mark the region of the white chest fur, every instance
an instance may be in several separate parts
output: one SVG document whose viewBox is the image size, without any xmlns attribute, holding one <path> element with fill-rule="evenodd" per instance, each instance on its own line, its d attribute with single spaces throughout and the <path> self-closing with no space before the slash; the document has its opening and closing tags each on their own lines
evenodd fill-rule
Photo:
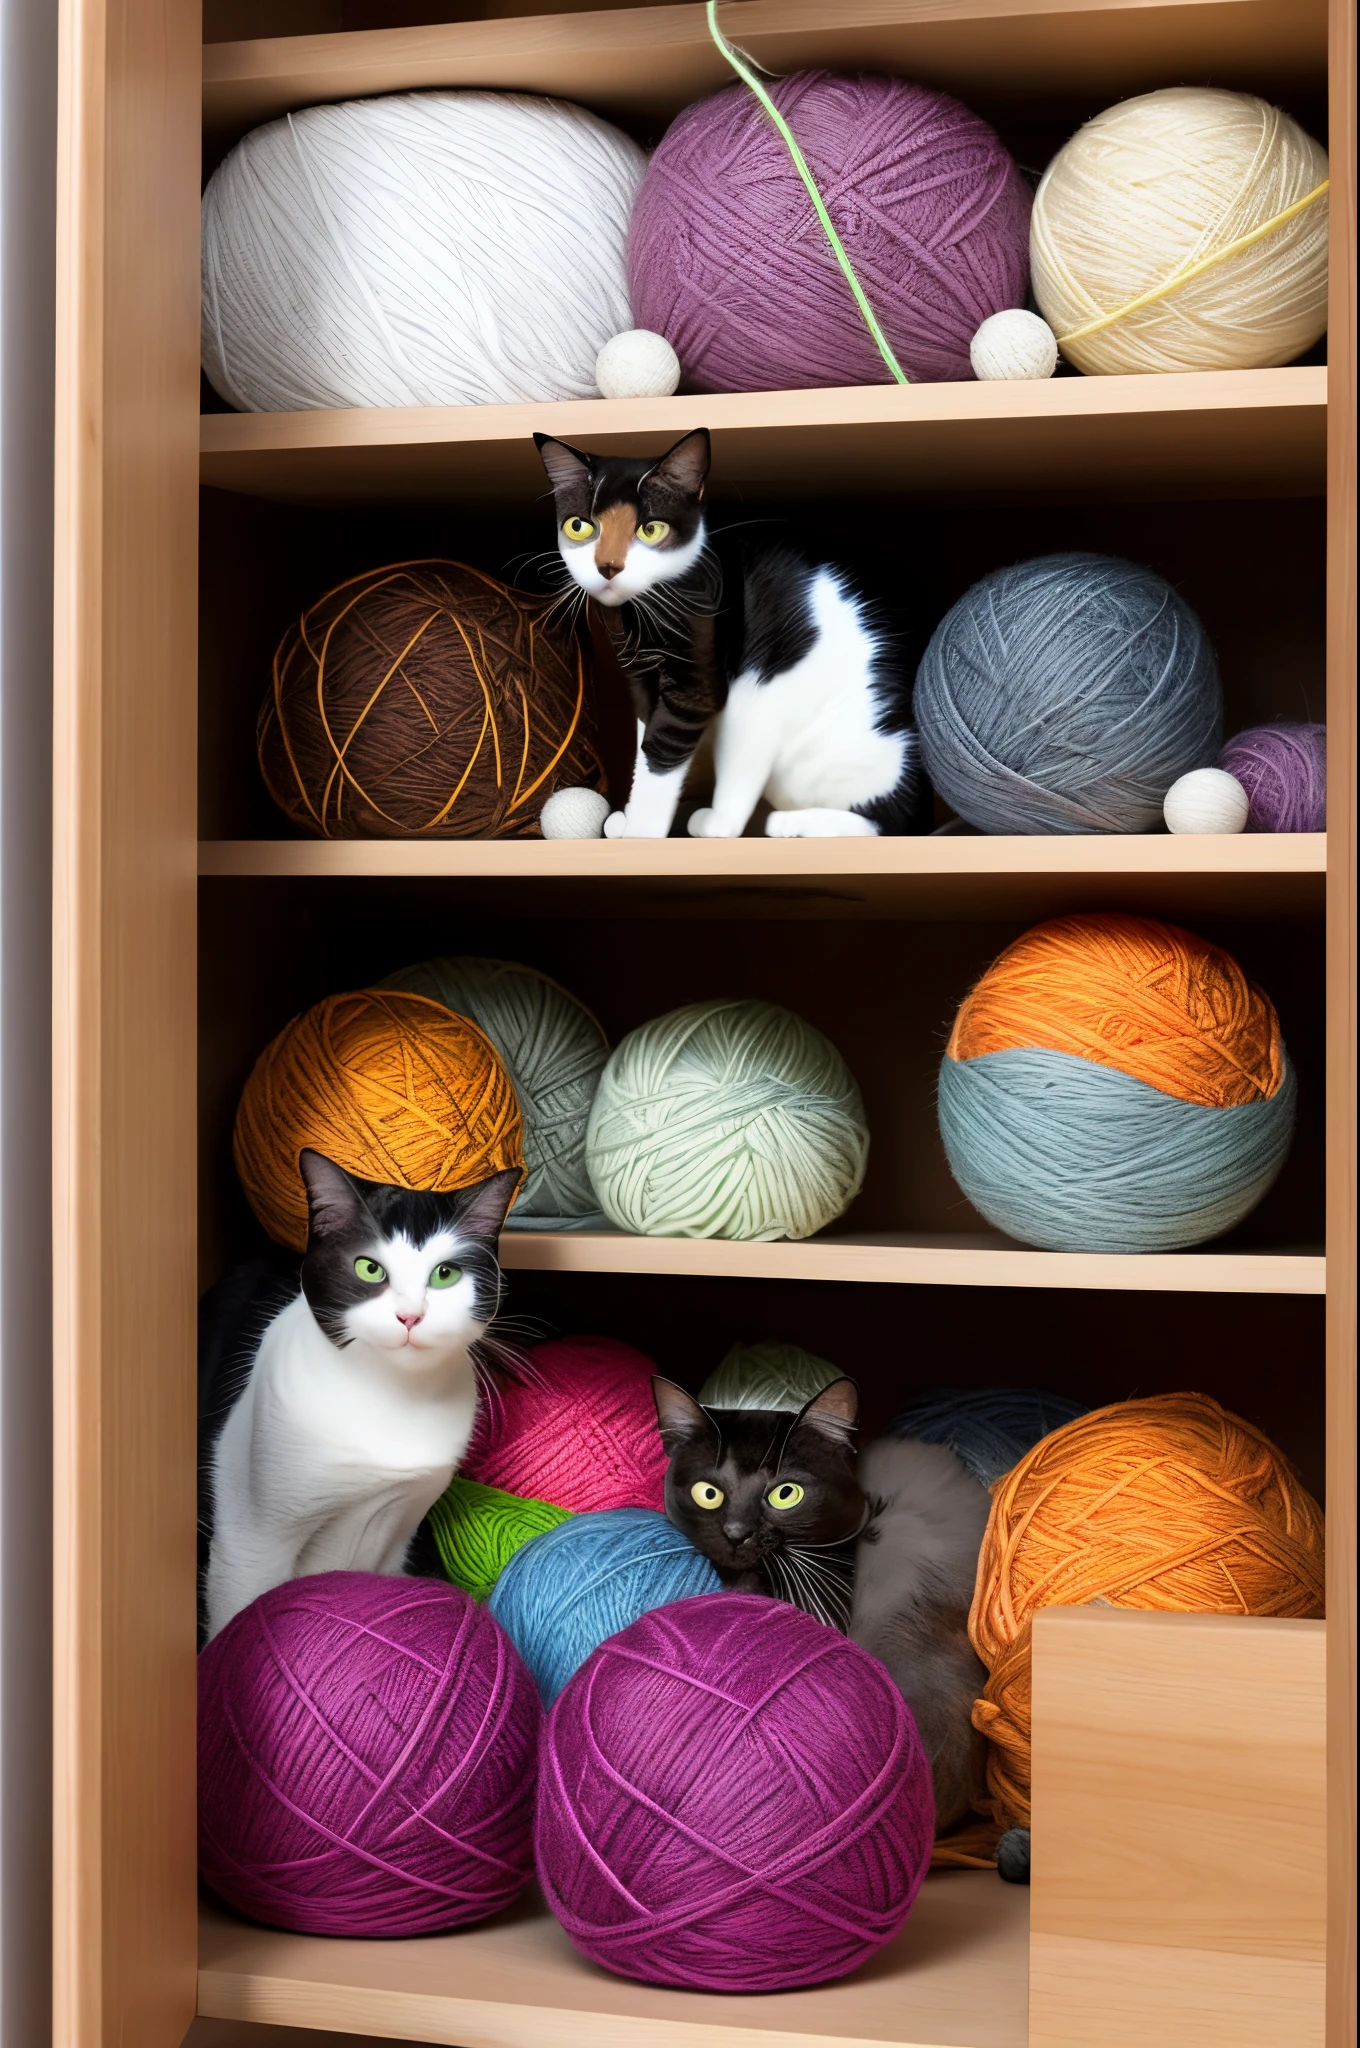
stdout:
<svg viewBox="0 0 1360 2048">
<path fill-rule="evenodd" d="M 395 1370 L 391 1358 L 358 1343 L 338 1348 L 319 1327 L 301 1296 L 277 1316 L 262 1340 L 249 1385 L 227 1419 L 213 1456 L 213 1532 L 206 1588 L 208 1633 L 212 1635 L 259 1594 L 292 1578 L 336 1569 L 397 1573 L 421 1519 L 450 1480 L 470 1437 L 476 1409 L 476 1372 L 465 1350 L 422 1373 Z"/>
</svg>

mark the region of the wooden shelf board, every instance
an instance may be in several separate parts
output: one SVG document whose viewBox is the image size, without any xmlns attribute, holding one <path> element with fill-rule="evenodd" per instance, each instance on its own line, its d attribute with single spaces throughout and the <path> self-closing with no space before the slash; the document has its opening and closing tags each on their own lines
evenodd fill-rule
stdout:
<svg viewBox="0 0 1360 2048">
<path fill-rule="evenodd" d="M 994 108 L 1041 98 L 1103 102 L 1181 79 L 1266 89 L 1277 95 L 1322 87 L 1326 64 L 1326 0 L 990 0 L 744 0 L 738 26 L 741 44 L 760 63 L 778 74 L 809 66 L 897 71 Z M 246 129 L 299 106 L 368 94 L 445 86 L 509 88 L 575 98 L 616 119 L 654 126 L 696 98 L 731 82 L 731 74 L 709 39 L 702 5 L 687 4 L 214 44 L 204 49 L 203 110 L 208 151 L 219 150 Z"/>
<path fill-rule="evenodd" d="M 1038 918 L 1066 908 L 1129 907 L 1187 916 L 1212 911 L 1268 915 L 1321 913 L 1325 885 L 1326 839 L 1316 836 L 944 837 L 786 841 L 756 837 L 724 842 L 679 839 L 651 841 L 207 841 L 199 847 L 199 873 L 203 878 L 357 879 L 444 879 L 458 883 L 466 907 L 483 900 L 514 911 L 579 907 L 593 915 L 809 916 Z"/>
<path fill-rule="evenodd" d="M 737 1998 L 663 1990 L 611 1977 L 580 1959 L 544 1908 L 528 1904 L 483 1927 L 451 1935 L 398 1942 L 331 1940 L 263 1930 L 206 1907 L 201 1917 L 198 2011 L 207 2017 L 373 2032 L 390 2038 L 485 2048 L 871 2048 L 1026 2048 L 1028 1988 L 1028 1893 L 985 1873 L 950 1873 L 928 1878 L 902 1934 L 868 1965 L 840 1983 L 795 1993 Z"/>
<path fill-rule="evenodd" d="M 1252 1293 L 1319 1295 L 1325 1293 L 1325 1258 L 1314 1250 L 1209 1250 L 1159 1254 L 1061 1253 L 1027 1249 L 996 1233 L 869 1233 L 769 1243 L 637 1236 L 615 1231 L 545 1232 L 510 1229 L 501 1234 L 500 1259 L 506 1270 L 850 1282 L 872 1284 L 1064 1289 L 1183 1293 Z"/>
<path fill-rule="evenodd" d="M 969 382 L 483 406 L 203 414 L 199 476 L 206 486 L 299 504 L 462 499 L 529 503 L 542 494 L 545 480 L 531 434 L 541 430 L 601 452 L 654 452 L 700 424 L 713 432 L 715 497 L 810 496 L 838 489 L 938 497 L 1138 499 L 1320 495 L 1325 487 L 1326 369 L 1308 367 L 1129 377 L 1063 377 L 1041 382 Z"/>
</svg>

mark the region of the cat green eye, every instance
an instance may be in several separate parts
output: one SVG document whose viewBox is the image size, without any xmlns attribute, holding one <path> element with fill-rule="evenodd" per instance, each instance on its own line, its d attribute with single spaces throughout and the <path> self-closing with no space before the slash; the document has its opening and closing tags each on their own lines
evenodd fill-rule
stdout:
<svg viewBox="0 0 1360 2048">
<path fill-rule="evenodd" d="M 767 1504 L 774 1508 L 785 1510 L 793 1508 L 804 1499 L 806 1489 L 794 1482 L 782 1482 L 773 1487 L 766 1497 Z"/>
<path fill-rule="evenodd" d="M 637 537 L 649 546 L 656 546 L 666 539 L 671 530 L 669 523 L 653 519 L 640 524 L 637 529 Z"/>
<path fill-rule="evenodd" d="M 376 1285 L 386 1281 L 388 1276 L 385 1268 L 378 1262 L 370 1258 L 362 1256 L 354 1260 L 354 1270 L 358 1278 L 367 1284 Z"/>
<path fill-rule="evenodd" d="M 578 543 L 582 543 L 592 538 L 597 530 L 595 523 L 578 516 L 571 516 L 562 522 L 562 532 L 568 540 Z"/>
<path fill-rule="evenodd" d="M 716 1509 L 724 1503 L 725 1495 L 721 1489 L 709 1482 L 695 1482 L 691 1489 L 691 1496 L 696 1504 L 706 1509 Z"/>
<path fill-rule="evenodd" d="M 456 1285 L 462 1276 L 462 1268 L 449 1262 L 441 1262 L 433 1268 L 429 1276 L 428 1285 L 431 1289 L 446 1289 Z"/>
</svg>

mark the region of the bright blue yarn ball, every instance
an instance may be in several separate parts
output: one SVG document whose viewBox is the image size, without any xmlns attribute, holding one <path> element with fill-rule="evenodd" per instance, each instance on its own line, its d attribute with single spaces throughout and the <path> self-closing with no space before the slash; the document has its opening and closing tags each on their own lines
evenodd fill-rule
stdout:
<svg viewBox="0 0 1360 2048">
<path fill-rule="evenodd" d="M 967 1197 L 988 1221 L 1024 1244 L 1061 1251 L 1148 1252 L 1187 1248 L 1227 1232 L 1255 1207 L 1275 1179 L 1287 1155 L 1294 1127 L 1297 1085 L 1288 1059 L 1275 1095 L 1228 1108 L 1186 1102 L 1123 1072 L 1074 1055 L 1043 1048 L 1009 1048 L 958 1061 L 946 1055 L 941 1064 L 937 1105 L 940 1128 L 951 1170 Z"/>
<path fill-rule="evenodd" d="M 913 1399 L 889 1427 L 894 1436 L 949 1446 L 983 1486 L 989 1487 L 1046 1435 L 1089 1411 L 1084 1406 L 1066 1397 L 1033 1388 L 997 1390 L 936 1390 Z"/>
<path fill-rule="evenodd" d="M 720 1591 L 723 1584 L 713 1566 L 664 1515 L 652 1509 L 625 1507 L 578 1515 L 526 1543 L 507 1564 L 489 1597 L 488 1609 L 510 1636 L 538 1686 L 546 1707 L 599 1644 L 652 1609 L 695 1595 Z"/>
<path fill-rule="evenodd" d="M 988 833 L 1067 834 L 1143 832 L 1161 827 L 1165 793 L 1183 773 L 1215 763 L 1222 740 L 1222 694 L 1214 652 L 1197 614 L 1158 573 L 1130 562 L 1087 552 L 1046 556 L 993 572 L 972 587 L 938 625 L 917 672 L 914 705 L 926 769 L 932 784 L 965 821 Z"/>
</svg>

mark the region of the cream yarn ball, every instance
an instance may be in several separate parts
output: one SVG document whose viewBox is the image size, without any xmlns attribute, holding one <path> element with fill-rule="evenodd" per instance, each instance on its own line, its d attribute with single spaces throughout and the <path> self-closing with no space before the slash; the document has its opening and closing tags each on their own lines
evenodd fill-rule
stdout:
<svg viewBox="0 0 1360 2048">
<path fill-rule="evenodd" d="M 604 822 L 610 811 L 609 799 L 597 792 L 584 787 L 571 787 L 556 791 L 545 802 L 539 816 L 540 828 L 544 839 L 599 839 L 602 835 Z"/>
<path fill-rule="evenodd" d="M 691 1003 L 627 1034 L 609 1058 L 592 1107 L 586 1142 L 587 1168 L 602 1209 L 619 1228 L 640 1235 L 763 1241 L 806 1238 L 841 1215 L 863 1183 L 869 1140 L 860 1091 L 839 1053 L 816 1029 L 780 1006 L 752 999 Z"/>
<path fill-rule="evenodd" d="M 630 319 L 623 246 L 646 156 L 628 136 L 578 106 L 525 95 L 431 90 L 307 108 L 247 133 L 212 175 L 202 203 L 202 340 L 204 369 L 217 392 L 241 410 L 460 405 L 594 397 L 596 355 Z"/>
<path fill-rule="evenodd" d="M 1314 192 L 1328 177 L 1328 153 L 1286 114 L 1254 95 L 1219 89 L 1174 86 L 1123 102 L 1087 122 L 1052 160 L 1037 190 L 1031 221 L 1031 269 L 1034 294 L 1067 359 L 1086 372 L 1111 374 L 1265 367 L 1287 363 L 1311 347 L 1326 329 L 1328 205 L 1325 193 L 1253 242 L 1245 239 Z M 1187 280 L 1153 298 L 1183 272 Z M 1198 270 L 1240 241 L 1244 246 Z"/>
<path fill-rule="evenodd" d="M 1181 776 L 1169 789 L 1164 801 L 1164 817 L 1169 831 L 1174 834 L 1230 834 L 1243 832 L 1247 825 L 1249 801 L 1246 791 L 1235 776 L 1216 767 L 1202 767 Z"/>
<path fill-rule="evenodd" d="M 979 327 L 970 344 L 970 359 L 975 376 L 982 381 L 1049 379 L 1054 373 L 1058 358 L 1057 342 L 1048 323 L 1028 310 L 1006 309 L 987 317 Z"/>
<path fill-rule="evenodd" d="M 647 329 L 630 329 L 613 336 L 600 351 L 596 361 L 596 382 L 601 396 L 607 399 L 645 398 L 671 395 L 677 390 L 681 374 L 680 361 L 674 349 L 664 336 Z"/>
</svg>

